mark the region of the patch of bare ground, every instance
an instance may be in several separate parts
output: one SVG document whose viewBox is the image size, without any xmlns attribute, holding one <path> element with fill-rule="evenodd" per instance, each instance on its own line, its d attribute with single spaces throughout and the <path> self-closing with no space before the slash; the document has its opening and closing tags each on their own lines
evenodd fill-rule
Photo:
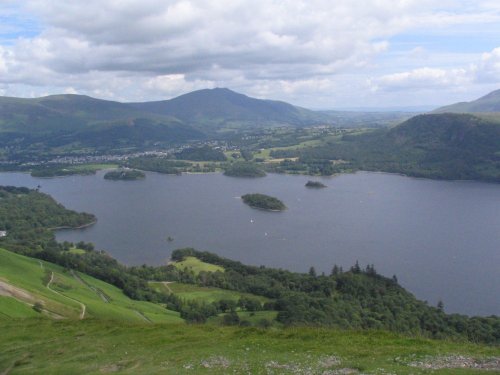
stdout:
<svg viewBox="0 0 500 375">
<path fill-rule="evenodd" d="M 358 370 L 350 368 L 331 368 L 333 367 L 337 367 L 341 365 L 341 359 L 335 356 L 326 356 L 318 359 L 318 361 L 314 363 L 302 363 L 298 362 L 282 363 L 275 361 L 270 361 L 264 364 L 265 369 L 267 374 L 280 374 L 284 373 L 291 374 L 302 374 L 307 375 L 311 374 L 334 375 L 344 375 L 359 374 Z"/>
<path fill-rule="evenodd" d="M 200 365 L 204 368 L 214 368 L 225 369 L 229 367 L 231 363 L 228 359 L 222 356 L 215 356 L 201 361 Z"/>
<path fill-rule="evenodd" d="M 37 301 L 35 297 L 28 292 L 22 289 L 8 283 L 4 281 L 0 280 L 0 295 L 3 296 L 8 296 L 22 301 L 25 302 L 33 303 Z"/>
<path fill-rule="evenodd" d="M 126 370 L 132 372 L 130 373 L 135 373 L 134 370 L 135 370 L 140 366 L 140 362 L 135 362 L 124 360 L 126 361 L 121 361 L 117 363 L 105 365 L 98 370 L 102 373 L 114 373 Z"/>
<path fill-rule="evenodd" d="M 408 363 L 409 366 L 424 369 L 438 370 L 441 369 L 478 369 L 494 371 L 500 370 L 500 357 L 480 358 L 475 358 L 457 355 L 448 355 L 450 356 L 428 357 Z"/>
</svg>

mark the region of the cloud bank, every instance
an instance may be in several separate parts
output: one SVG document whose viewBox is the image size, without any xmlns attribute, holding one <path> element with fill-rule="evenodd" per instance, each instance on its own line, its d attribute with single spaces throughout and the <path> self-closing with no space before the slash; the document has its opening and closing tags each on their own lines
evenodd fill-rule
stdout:
<svg viewBox="0 0 500 375">
<path fill-rule="evenodd" d="M 409 89 L 433 89 L 454 90 L 458 87 L 487 84 L 499 78 L 499 48 L 491 48 L 481 53 L 469 53 L 465 47 L 457 66 L 450 66 L 450 61 L 426 60 L 424 67 L 418 56 L 409 52 L 418 49 L 418 34 L 434 32 L 447 35 L 466 26 L 485 27 L 500 22 L 500 9 L 494 2 L 446 1 L 438 6 L 427 0 L 377 0 L 300 1 L 238 0 L 192 1 L 182 0 L 122 0 L 96 1 L 33 0 L 18 5 L 10 0 L 0 7 L 0 13 L 18 21 L 0 31 L 0 94 L 26 96 L 62 92 L 77 92 L 115 100 L 146 100 L 167 98 L 197 89 L 209 87 L 228 87 L 254 96 L 290 100 L 306 106 L 329 107 L 370 103 L 383 105 L 391 99 L 389 93 Z M 417 35 L 408 46 L 391 43 L 392 38 L 403 35 Z"/>
</svg>

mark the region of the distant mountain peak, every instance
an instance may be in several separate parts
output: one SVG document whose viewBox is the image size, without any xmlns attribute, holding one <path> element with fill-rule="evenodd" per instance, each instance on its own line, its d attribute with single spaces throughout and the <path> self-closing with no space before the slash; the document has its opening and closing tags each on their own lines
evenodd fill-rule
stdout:
<svg viewBox="0 0 500 375">
<path fill-rule="evenodd" d="M 252 126 L 293 125 L 297 126 L 317 124 L 327 122 L 327 116 L 292 105 L 286 102 L 253 98 L 226 88 L 203 89 L 184 94 L 169 100 L 140 103 L 129 103 L 134 107 L 142 111 L 175 117 L 188 124 L 193 124 L 201 129 L 210 130 L 238 126 Z"/>
</svg>

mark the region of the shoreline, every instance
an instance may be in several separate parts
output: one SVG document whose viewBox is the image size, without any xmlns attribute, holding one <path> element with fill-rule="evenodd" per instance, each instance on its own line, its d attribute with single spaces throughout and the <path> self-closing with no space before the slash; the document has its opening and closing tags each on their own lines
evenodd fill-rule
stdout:
<svg viewBox="0 0 500 375">
<path fill-rule="evenodd" d="M 91 226 L 97 223 L 97 219 L 90 223 L 84 224 L 80 226 L 76 227 L 66 226 L 56 227 L 50 228 L 46 228 L 49 230 L 70 230 L 83 229 Z"/>
</svg>

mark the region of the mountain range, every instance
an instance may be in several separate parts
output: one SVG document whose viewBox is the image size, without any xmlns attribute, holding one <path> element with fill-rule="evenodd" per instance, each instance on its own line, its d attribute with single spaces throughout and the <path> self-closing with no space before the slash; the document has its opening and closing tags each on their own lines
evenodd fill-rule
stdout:
<svg viewBox="0 0 500 375">
<path fill-rule="evenodd" d="M 55 95 L 32 99 L 0 97 L 0 153 L 19 160 L 29 160 L 45 154 L 83 154 L 94 151 L 107 152 L 121 152 L 146 147 L 168 146 L 192 140 L 198 140 L 215 135 L 219 132 L 250 127 L 289 126 L 307 126 L 323 124 L 347 126 L 343 121 L 357 122 L 368 127 L 382 124 L 386 121 L 401 122 L 412 115 L 406 114 L 402 117 L 373 118 L 368 114 L 353 120 L 351 115 L 333 111 L 325 112 L 316 112 L 279 101 L 255 99 L 224 88 L 215 88 L 195 91 L 169 100 L 138 103 L 123 103 L 77 95 Z M 414 117 L 393 127 L 385 136 L 392 148 L 418 150 L 414 154 L 428 153 L 445 155 L 465 152 L 464 145 L 471 145 L 466 152 L 472 156 L 487 149 L 488 160 L 496 159 L 499 150 L 498 127 L 493 125 L 499 121 L 496 111 L 500 111 L 500 89 L 471 102 L 456 104 L 439 108 L 428 115 Z M 456 116 L 450 116 L 450 112 L 461 113 Z M 471 115 L 462 115 L 468 111 Z"/>
<path fill-rule="evenodd" d="M 227 89 L 218 88 L 195 91 L 170 100 L 140 103 L 122 103 L 79 95 L 55 95 L 31 99 L 7 97 L 0 97 L 0 148 L 8 148 L 26 156 L 33 147 L 37 153 L 56 148 L 63 153 L 70 150 L 80 152 L 89 149 L 101 151 L 118 151 L 154 145 L 169 145 L 190 140 L 202 139 L 224 128 L 238 128 L 248 126 L 274 126 L 279 125 L 306 126 L 328 122 L 328 116 L 283 102 L 251 98 Z"/>
</svg>

